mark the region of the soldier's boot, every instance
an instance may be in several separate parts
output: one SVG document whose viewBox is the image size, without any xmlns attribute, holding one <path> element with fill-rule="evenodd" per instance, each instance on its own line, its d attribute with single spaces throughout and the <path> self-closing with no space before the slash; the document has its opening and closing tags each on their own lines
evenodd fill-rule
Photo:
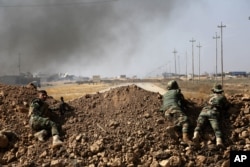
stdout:
<svg viewBox="0 0 250 167">
<path fill-rule="evenodd" d="M 192 145 L 192 141 L 189 139 L 188 134 L 189 133 L 184 133 L 182 134 L 183 142 L 189 145 Z"/>
<path fill-rule="evenodd" d="M 45 140 L 45 136 L 47 135 L 47 131 L 46 130 L 42 130 L 40 131 L 35 133 L 34 135 L 39 141 L 44 142 Z"/>
<path fill-rule="evenodd" d="M 196 131 L 194 133 L 193 139 L 192 137 L 193 142 L 198 143 L 199 143 L 199 137 L 200 139 L 199 133 L 200 132 Z"/>
<path fill-rule="evenodd" d="M 54 148 L 59 147 L 63 145 L 63 143 L 60 139 L 59 135 L 55 135 L 53 136 L 52 147 Z"/>
<path fill-rule="evenodd" d="M 221 138 L 219 137 L 217 137 L 216 140 L 216 145 L 219 147 L 224 147 L 224 145 Z"/>
</svg>

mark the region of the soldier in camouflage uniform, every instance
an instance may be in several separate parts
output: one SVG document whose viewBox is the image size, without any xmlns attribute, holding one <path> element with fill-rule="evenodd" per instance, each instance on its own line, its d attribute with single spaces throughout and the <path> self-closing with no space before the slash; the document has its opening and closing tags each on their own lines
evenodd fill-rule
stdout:
<svg viewBox="0 0 250 167">
<path fill-rule="evenodd" d="M 194 131 L 193 141 L 198 142 L 199 140 L 199 134 L 201 130 L 201 128 L 204 123 L 206 119 L 208 119 L 214 131 L 216 138 L 216 145 L 220 147 L 223 146 L 222 137 L 222 135 L 219 126 L 219 120 L 221 112 L 227 110 L 229 107 L 229 103 L 223 93 L 222 85 L 218 84 L 216 84 L 212 90 L 213 94 L 210 95 L 208 101 L 201 111 L 197 120 L 197 125 Z"/>
<path fill-rule="evenodd" d="M 185 99 L 176 81 L 174 80 L 172 80 L 168 82 L 167 87 L 168 91 L 163 95 L 163 104 L 161 108 L 161 109 L 164 113 L 166 118 L 173 123 L 173 126 L 169 126 L 167 129 L 168 132 L 171 133 L 171 131 L 175 131 L 177 127 L 178 128 L 182 128 L 182 136 L 184 143 L 189 144 L 191 144 L 191 141 L 189 140 L 188 135 L 189 123 L 188 118 L 184 112 L 183 112 L 186 105 L 187 104 Z"/>
<path fill-rule="evenodd" d="M 48 104 L 45 102 L 47 98 L 47 93 L 45 90 L 41 90 L 39 91 L 38 92 L 38 98 L 33 99 L 30 105 L 29 114 L 30 118 L 29 123 L 33 130 L 38 131 L 34 136 L 40 140 L 40 141 L 44 141 L 44 138 L 47 134 L 47 130 L 51 131 L 51 135 L 53 136 L 52 148 L 53 147 L 61 146 L 63 142 L 59 139 L 59 132 L 56 123 L 52 121 L 47 117 L 48 109 Z"/>
</svg>

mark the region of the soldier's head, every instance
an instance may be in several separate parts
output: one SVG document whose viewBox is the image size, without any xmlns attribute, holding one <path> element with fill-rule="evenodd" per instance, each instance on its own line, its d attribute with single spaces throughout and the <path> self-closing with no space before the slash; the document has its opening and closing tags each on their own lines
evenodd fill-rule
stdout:
<svg viewBox="0 0 250 167">
<path fill-rule="evenodd" d="M 213 88 L 210 90 L 214 93 L 222 93 L 224 91 L 221 84 L 215 84 Z"/>
<path fill-rule="evenodd" d="M 40 99 L 45 101 L 47 98 L 47 92 L 44 90 L 39 90 L 38 92 L 38 96 Z"/>
<path fill-rule="evenodd" d="M 168 82 L 167 87 L 168 90 L 175 89 L 179 89 L 178 83 L 174 80 L 172 80 Z"/>
</svg>

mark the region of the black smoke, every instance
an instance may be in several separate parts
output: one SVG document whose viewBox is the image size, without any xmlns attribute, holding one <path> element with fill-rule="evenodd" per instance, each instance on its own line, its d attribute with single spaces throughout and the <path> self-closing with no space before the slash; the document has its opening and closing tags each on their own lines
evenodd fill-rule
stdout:
<svg viewBox="0 0 250 167">
<path fill-rule="evenodd" d="M 102 71 L 114 71 L 117 66 L 126 68 L 139 49 L 143 47 L 143 29 L 153 23 L 167 22 L 171 11 L 176 7 L 177 1 L 173 0 L 109 0 L 78 0 L 74 1 L 60 0 L 49 0 L 41 2 L 37 0 L 28 0 L 20 2 L 16 0 L 9 0 L 7 1 L 0 1 L 0 62 L 1 70 L 0 74 L 13 74 L 18 72 L 19 65 L 22 72 L 64 72 L 68 71 L 73 72 L 77 72 L 83 75 L 85 70 L 99 68 L 94 73 L 102 73 Z M 124 72 L 121 69 L 120 73 Z"/>
</svg>

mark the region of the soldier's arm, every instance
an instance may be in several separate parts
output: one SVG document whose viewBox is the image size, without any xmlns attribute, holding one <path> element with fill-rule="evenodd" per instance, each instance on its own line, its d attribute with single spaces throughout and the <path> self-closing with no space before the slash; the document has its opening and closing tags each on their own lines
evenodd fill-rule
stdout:
<svg viewBox="0 0 250 167">
<path fill-rule="evenodd" d="M 188 107 L 189 102 L 185 99 L 183 94 L 181 92 L 179 95 L 179 102 L 178 102 L 183 110 L 185 111 L 189 108 Z"/>
<path fill-rule="evenodd" d="M 228 110 L 230 108 L 231 104 L 224 95 L 223 104 L 225 105 L 223 106 L 224 110 Z"/>
<path fill-rule="evenodd" d="M 223 96 L 222 103 L 220 109 L 221 114 L 219 114 L 225 118 L 229 118 L 230 114 L 229 116 L 228 108 L 229 109 L 231 104 L 229 102 L 226 98 L 227 97 Z"/>
<path fill-rule="evenodd" d="M 40 104 L 38 100 L 33 100 L 35 101 L 32 101 L 29 108 L 29 112 L 28 116 L 31 116 L 32 113 L 37 114 L 39 114 L 40 113 L 39 108 L 40 108 Z"/>
<path fill-rule="evenodd" d="M 57 111 L 59 110 L 59 106 L 57 105 L 52 105 L 54 106 L 49 106 L 48 110 L 51 112 L 56 111 Z"/>
</svg>

